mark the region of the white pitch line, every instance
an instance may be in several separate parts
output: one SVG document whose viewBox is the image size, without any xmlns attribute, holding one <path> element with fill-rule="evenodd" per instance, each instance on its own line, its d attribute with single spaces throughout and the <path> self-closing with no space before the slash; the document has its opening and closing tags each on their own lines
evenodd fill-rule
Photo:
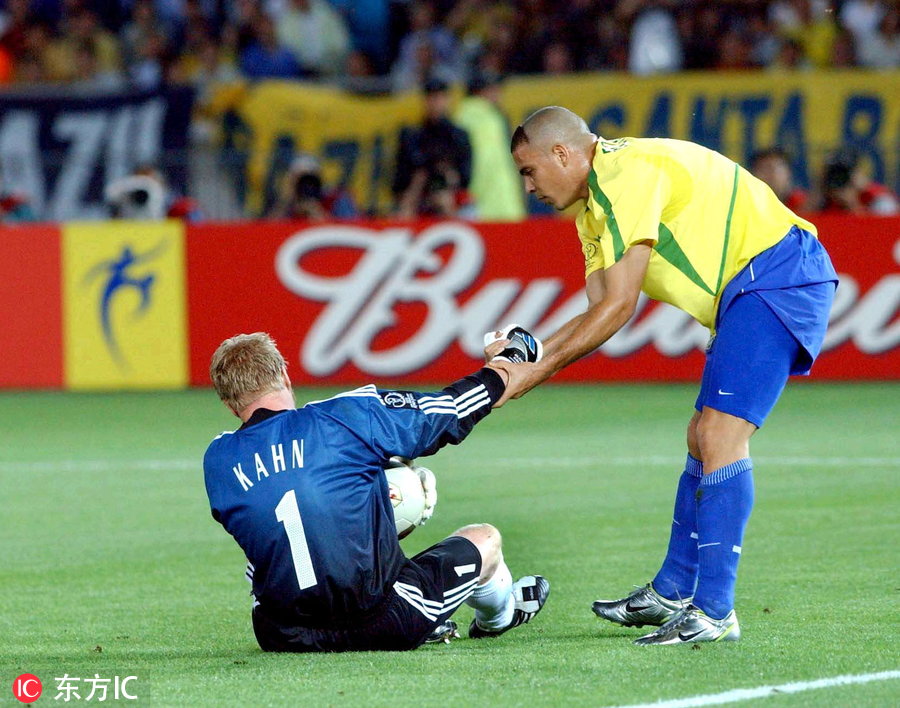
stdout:
<svg viewBox="0 0 900 708">
<path fill-rule="evenodd" d="M 900 669 L 875 673 L 856 675 L 846 675 L 809 681 L 788 683 L 774 686 L 764 686 L 746 689 L 737 689 L 716 694 L 697 695 L 692 697 L 617 707 L 620 708 L 691 708 L 702 706 L 718 705 L 805 691 L 895 679 L 900 678 Z"/>
<path fill-rule="evenodd" d="M 513 466 L 558 466 L 562 467 L 585 466 L 638 466 L 659 465 L 678 466 L 684 464 L 684 457 L 664 456 L 630 456 L 608 457 L 599 455 L 591 457 L 543 457 L 495 458 L 495 463 Z M 780 466 L 784 467 L 817 466 L 840 467 L 844 466 L 889 467 L 900 467 L 900 457 L 838 457 L 792 456 L 785 457 L 769 456 L 751 456 L 754 462 L 761 466 Z"/>
<path fill-rule="evenodd" d="M 68 459 L 32 461 L 0 460 L 0 468 L 12 469 L 21 472 L 63 472 L 153 470 L 199 470 L 202 466 L 202 456 L 195 459 L 188 458 L 164 459 L 110 459 L 78 460 Z M 607 457 L 599 455 L 592 457 L 557 457 L 551 456 L 511 458 L 496 458 L 493 463 L 511 467 L 534 467 L 555 468 L 578 467 L 666 466 L 676 468 L 683 464 L 685 458 L 670 456 L 629 456 Z M 759 467 L 900 467 L 900 458 L 884 457 L 786 457 L 754 456 L 753 460 Z"/>
<path fill-rule="evenodd" d="M 174 470 L 178 471 L 202 469 L 202 456 L 195 459 L 181 459 L 163 460 L 159 459 L 131 460 L 127 459 L 117 460 L 67 460 L 22 462 L 13 460 L 0 461 L 0 468 L 7 468 L 22 472 L 91 472 L 149 470 L 155 471 L 164 470 Z"/>
</svg>

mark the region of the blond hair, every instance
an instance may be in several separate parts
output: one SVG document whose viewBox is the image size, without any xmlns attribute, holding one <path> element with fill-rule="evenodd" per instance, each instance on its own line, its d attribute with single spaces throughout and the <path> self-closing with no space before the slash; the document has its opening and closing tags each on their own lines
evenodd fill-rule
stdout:
<svg viewBox="0 0 900 708">
<path fill-rule="evenodd" d="M 283 373 L 287 364 L 272 338 L 264 331 L 250 334 L 239 334 L 222 342 L 213 355 L 210 366 L 210 376 L 217 393 L 222 401 L 236 412 L 240 412 L 251 403 L 266 394 L 284 388 Z"/>
</svg>

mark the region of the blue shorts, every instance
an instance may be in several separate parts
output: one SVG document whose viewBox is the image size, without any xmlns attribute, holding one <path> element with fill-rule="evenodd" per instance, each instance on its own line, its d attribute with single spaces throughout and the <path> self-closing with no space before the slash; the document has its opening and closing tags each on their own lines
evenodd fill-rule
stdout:
<svg viewBox="0 0 900 708">
<path fill-rule="evenodd" d="M 700 412 L 704 406 L 742 418 L 760 427 L 776 403 L 787 381 L 793 363 L 801 352 L 801 345 L 757 293 L 750 292 L 735 299 L 709 347 L 700 390 L 695 407 Z"/>
<path fill-rule="evenodd" d="M 790 375 L 806 375 L 818 354 L 824 337 L 837 277 L 823 248 L 812 235 L 793 228 L 783 241 L 756 257 L 726 288 L 721 301 L 716 333 L 707 350 L 707 359 L 695 408 L 701 412 L 704 406 L 742 418 L 760 428 L 776 403 Z"/>
</svg>

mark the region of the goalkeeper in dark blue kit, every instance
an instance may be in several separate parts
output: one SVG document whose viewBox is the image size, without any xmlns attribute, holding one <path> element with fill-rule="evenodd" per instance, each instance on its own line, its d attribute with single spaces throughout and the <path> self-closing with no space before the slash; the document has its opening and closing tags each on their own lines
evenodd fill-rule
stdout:
<svg viewBox="0 0 900 708">
<path fill-rule="evenodd" d="M 246 555 L 253 594 L 252 624 L 261 649 L 272 651 L 406 650 L 445 636 L 455 627 L 448 618 L 464 602 L 476 610 L 469 632 L 471 638 L 496 636 L 529 621 L 544 606 L 550 586 L 542 576 L 526 575 L 514 583 L 502 556 L 500 532 L 488 523 L 467 526 L 408 560 L 399 546 L 384 469 L 392 455 L 411 458 L 432 454 L 444 445 L 460 443 L 503 395 L 506 373 L 489 365 L 437 392 L 384 391 L 369 385 L 297 409 L 283 357 L 268 334 L 257 333 L 225 339 L 212 357 L 211 378 L 221 400 L 243 423 L 238 430 L 216 436 L 204 457 L 205 482 L 213 516 L 233 536 Z"/>
</svg>

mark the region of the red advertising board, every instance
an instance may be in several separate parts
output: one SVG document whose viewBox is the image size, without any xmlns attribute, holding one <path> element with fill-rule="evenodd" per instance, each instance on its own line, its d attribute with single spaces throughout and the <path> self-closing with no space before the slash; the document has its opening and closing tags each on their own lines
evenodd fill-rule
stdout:
<svg viewBox="0 0 900 708">
<path fill-rule="evenodd" d="M 288 359 L 294 383 L 442 382 L 469 372 L 479 363 L 484 331 L 514 321 L 544 337 L 584 308 L 582 259 L 572 223 L 551 219 L 504 225 L 448 222 L 329 224 L 256 223 L 190 226 L 187 239 L 191 383 L 208 385 L 208 362 L 220 340 L 237 333 L 264 330 L 273 334 Z M 815 219 L 842 279 L 825 350 L 814 370 L 815 378 L 857 379 L 900 378 L 900 219 L 829 216 Z M 632 321 L 599 351 L 562 371 L 555 381 L 692 380 L 699 378 L 708 332 L 683 312 L 644 300 Z"/>
<path fill-rule="evenodd" d="M 24 388 L 61 387 L 63 379 L 62 362 L 61 287 L 59 228 L 52 226 L 20 225 L 4 228 L 0 234 L 0 363 L 0 388 Z"/>
</svg>

